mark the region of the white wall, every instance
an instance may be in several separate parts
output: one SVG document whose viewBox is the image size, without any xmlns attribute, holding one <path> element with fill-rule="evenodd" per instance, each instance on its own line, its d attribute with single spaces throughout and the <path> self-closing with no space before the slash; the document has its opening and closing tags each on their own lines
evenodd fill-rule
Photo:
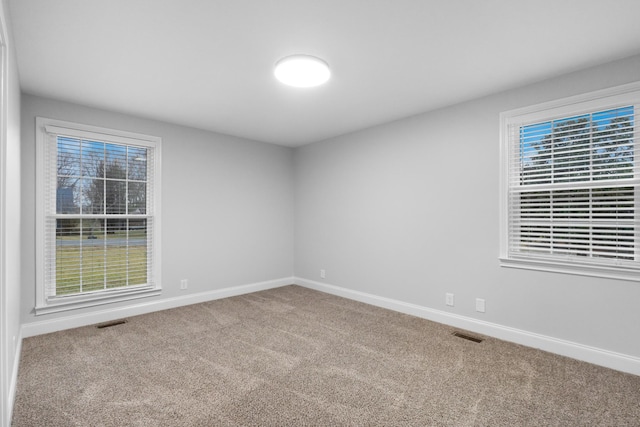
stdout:
<svg viewBox="0 0 640 427">
<path fill-rule="evenodd" d="M 76 326 L 63 319 L 86 316 L 80 323 L 98 319 L 94 313 L 109 317 L 105 312 L 117 309 L 126 314 L 126 306 L 157 303 L 156 309 L 166 307 L 161 301 L 173 300 L 177 305 L 199 301 L 196 296 L 204 293 L 210 297 L 214 291 L 238 286 L 283 280 L 288 284 L 293 274 L 293 206 L 292 149 L 105 111 L 24 94 L 22 100 L 22 184 L 23 192 L 22 215 L 22 284 L 21 317 L 27 335 L 41 332 L 49 325 Z M 157 136 L 162 138 L 162 296 L 52 315 L 34 316 L 35 286 L 35 116 L 45 117 Z M 182 278 L 190 280 L 187 291 L 178 289 Z"/>
<path fill-rule="evenodd" d="M 5 122 L 5 134 L 0 136 L 0 140 L 3 145 L 0 168 L 3 174 L 2 187 L 0 191 L 2 210 L 0 216 L 2 223 L 0 237 L 2 244 L 0 274 L 1 295 L 0 299 L 2 319 L 0 321 L 2 330 L 0 346 L 1 350 L 0 360 L 2 368 L 1 381 L 0 426 L 9 426 L 17 371 L 20 337 L 20 315 L 19 311 L 21 274 L 20 245 L 21 203 L 20 120 L 20 91 L 15 54 L 11 37 L 10 24 L 7 19 L 8 13 L 7 1 L 3 0 L 0 11 L 3 32 L 2 38 L 5 43 L 6 73 L 6 80 L 3 84 L 3 94 L 2 117 Z"/>
<path fill-rule="evenodd" d="M 640 354 L 640 342 L 638 338 L 640 283 L 502 268 L 499 264 L 499 113 L 506 110 L 640 80 L 640 55 L 613 63 L 343 136 L 297 149 L 295 153 L 295 275 L 304 280 L 338 287 L 354 295 L 363 294 L 416 305 L 443 314 L 440 318 L 455 320 L 459 317 L 517 330 L 533 336 L 538 335 L 633 357 L 637 370 Z M 486 313 L 475 312 L 475 298 L 486 299 Z M 455 307 L 446 307 L 444 297 L 447 292 L 455 293 Z M 326 279 L 320 279 L 319 269 L 326 269 Z"/>
</svg>

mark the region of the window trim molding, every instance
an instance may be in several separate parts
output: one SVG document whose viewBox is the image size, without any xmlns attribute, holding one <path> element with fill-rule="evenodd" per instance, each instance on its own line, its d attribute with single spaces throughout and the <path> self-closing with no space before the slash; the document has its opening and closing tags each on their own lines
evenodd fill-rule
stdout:
<svg viewBox="0 0 640 427">
<path fill-rule="evenodd" d="M 597 277 L 634 281 L 640 281 L 640 270 L 608 265 L 600 265 L 574 261 L 570 260 L 517 257 L 509 256 L 509 205 L 508 201 L 509 191 L 509 164 L 511 145 L 509 138 L 509 127 L 512 123 L 544 121 L 560 117 L 571 116 L 611 107 L 624 103 L 640 104 L 640 81 L 559 99 L 507 111 L 500 113 L 500 168 L 499 187 L 499 261 L 501 267 L 525 269 Z M 636 230 L 636 243 L 640 244 L 640 230 Z M 640 144 L 640 131 L 636 130 L 636 139 Z M 636 121 L 636 128 L 640 128 L 640 121 Z M 640 209 L 636 209 L 636 217 L 640 214 Z M 640 197 L 635 190 L 640 205 Z M 636 110 L 636 117 L 640 113 Z"/>
<path fill-rule="evenodd" d="M 162 139 L 159 137 L 42 117 L 36 117 L 36 225 L 35 229 L 36 243 L 36 290 L 35 315 L 41 315 L 147 297 L 161 295 L 161 162 L 161 151 Z M 67 129 L 71 132 L 91 135 L 100 134 L 101 140 L 121 143 L 125 140 L 142 144 L 154 148 L 154 178 L 153 215 L 154 219 L 153 236 L 153 267 L 154 286 L 146 285 L 124 289 L 117 289 L 82 295 L 70 296 L 48 301 L 45 292 L 44 274 L 45 270 L 45 231 L 46 209 L 44 200 L 46 179 L 51 177 L 45 177 L 45 147 L 48 137 L 47 129 Z"/>
</svg>

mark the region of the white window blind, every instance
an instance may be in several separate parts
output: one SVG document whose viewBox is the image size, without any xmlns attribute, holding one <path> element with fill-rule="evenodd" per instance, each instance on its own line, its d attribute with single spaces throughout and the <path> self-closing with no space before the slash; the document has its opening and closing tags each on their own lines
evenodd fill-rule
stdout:
<svg viewBox="0 0 640 427">
<path fill-rule="evenodd" d="M 156 199 L 158 176 L 158 142 L 152 137 L 142 139 L 119 132 L 83 126 L 58 126 L 41 123 L 42 141 L 42 201 L 42 263 L 42 275 L 39 305 L 40 309 L 90 301 L 114 299 L 139 295 L 160 289 L 157 274 L 157 206 Z"/>
<path fill-rule="evenodd" d="M 503 118 L 503 162 L 507 163 L 502 177 L 506 190 L 503 221 L 504 233 L 501 251 L 503 261 L 523 262 L 525 269 L 545 265 L 564 272 L 609 276 L 637 280 L 640 269 L 640 252 L 638 198 L 638 189 L 640 184 L 639 163 L 637 157 L 639 99 L 635 93 L 622 96 L 602 97 L 574 104 L 570 103 L 546 110 L 539 109 L 531 113 L 507 115 Z"/>
</svg>

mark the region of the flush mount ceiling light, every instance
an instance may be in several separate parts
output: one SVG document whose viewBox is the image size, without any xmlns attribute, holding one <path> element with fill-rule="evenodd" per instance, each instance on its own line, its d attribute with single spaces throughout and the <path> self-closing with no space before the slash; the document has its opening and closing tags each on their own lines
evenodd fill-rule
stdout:
<svg viewBox="0 0 640 427">
<path fill-rule="evenodd" d="M 318 58 L 307 55 L 293 55 L 281 59 L 276 64 L 274 73 L 276 78 L 284 84 L 296 87 L 312 87 L 320 85 L 326 82 L 330 77 L 331 73 L 326 62 Z"/>
</svg>

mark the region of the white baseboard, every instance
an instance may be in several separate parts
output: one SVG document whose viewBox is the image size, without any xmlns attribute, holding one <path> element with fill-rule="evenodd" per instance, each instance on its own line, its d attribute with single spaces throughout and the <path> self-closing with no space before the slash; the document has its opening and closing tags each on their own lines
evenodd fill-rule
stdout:
<svg viewBox="0 0 640 427">
<path fill-rule="evenodd" d="M 640 376 L 640 358 L 610 351 L 531 332 L 454 314 L 388 298 L 352 290 L 314 281 L 302 278 L 296 277 L 294 283 L 304 287 L 389 309 L 444 324 L 500 339 L 539 349 L 564 356 Z"/>
<path fill-rule="evenodd" d="M 289 277 L 244 285 L 229 287 L 221 289 L 175 297 L 149 301 L 139 300 L 134 304 L 128 305 L 122 307 L 108 308 L 80 314 L 72 314 L 67 316 L 26 323 L 22 324 L 21 331 L 23 338 L 99 323 L 106 322 L 122 318 L 209 301 L 224 298 L 290 285 L 294 283 L 294 277 Z"/>
</svg>

